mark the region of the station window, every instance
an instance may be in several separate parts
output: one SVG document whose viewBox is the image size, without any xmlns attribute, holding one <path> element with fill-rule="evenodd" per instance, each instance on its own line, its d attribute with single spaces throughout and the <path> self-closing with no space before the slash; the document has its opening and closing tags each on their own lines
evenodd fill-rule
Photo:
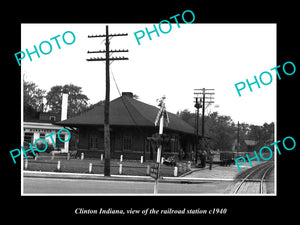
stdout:
<svg viewBox="0 0 300 225">
<path fill-rule="evenodd" d="M 123 136 L 123 150 L 132 150 L 132 137 L 130 136 Z"/>
<path fill-rule="evenodd" d="M 31 143 L 32 145 L 33 137 L 33 133 L 31 133 L 25 132 L 24 135 L 24 142 Z"/>
<path fill-rule="evenodd" d="M 60 149 L 64 148 L 64 142 L 59 141 L 58 134 L 57 132 L 56 134 L 56 147 Z M 60 139 L 64 141 L 65 139 L 65 134 L 61 133 L 60 134 Z"/>
<path fill-rule="evenodd" d="M 45 133 L 40 133 L 40 138 L 46 139 L 45 138 Z"/>
<path fill-rule="evenodd" d="M 91 135 L 89 138 L 89 148 L 99 148 L 99 141 L 97 136 L 95 135 Z"/>
<path fill-rule="evenodd" d="M 52 116 L 49 117 L 51 121 L 56 121 L 56 117 L 52 115 Z"/>
</svg>

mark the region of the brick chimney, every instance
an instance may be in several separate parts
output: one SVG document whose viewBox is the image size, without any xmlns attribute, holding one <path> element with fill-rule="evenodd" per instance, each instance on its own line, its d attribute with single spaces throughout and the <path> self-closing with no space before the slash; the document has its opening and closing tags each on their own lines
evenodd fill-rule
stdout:
<svg viewBox="0 0 300 225">
<path fill-rule="evenodd" d="M 65 120 L 67 119 L 67 115 L 68 101 L 68 95 L 67 93 L 63 93 L 62 96 L 62 101 L 61 116 L 61 121 Z"/>
<path fill-rule="evenodd" d="M 132 98 L 133 98 L 133 93 L 131 92 L 122 92 L 122 96 L 126 96 Z"/>
</svg>

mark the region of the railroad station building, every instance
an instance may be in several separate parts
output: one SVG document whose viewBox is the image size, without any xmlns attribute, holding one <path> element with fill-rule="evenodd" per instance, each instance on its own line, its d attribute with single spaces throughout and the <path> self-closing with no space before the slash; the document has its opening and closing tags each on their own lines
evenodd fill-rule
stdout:
<svg viewBox="0 0 300 225">
<path fill-rule="evenodd" d="M 156 160 L 157 145 L 150 140 L 153 134 L 158 133 L 159 128 L 155 126 L 154 122 L 156 118 L 159 108 L 142 102 L 133 98 L 132 92 L 123 92 L 121 97 L 115 99 L 110 102 L 110 116 L 109 114 L 110 133 L 111 158 L 119 158 L 121 154 L 125 159 L 138 159 L 142 156 L 147 160 Z M 99 157 L 102 153 L 104 156 L 104 105 L 98 105 L 92 109 L 74 117 L 54 123 L 65 128 L 78 131 L 79 139 L 77 155 L 84 153 L 85 157 Z M 164 143 L 162 151 L 162 156 L 167 157 L 171 155 L 183 159 L 191 159 L 193 150 L 195 149 L 195 139 L 194 128 L 174 114 L 168 112 L 169 122 L 168 126 L 164 127 L 164 134 L 167 134 L 170 139 Z"/>
</svg>

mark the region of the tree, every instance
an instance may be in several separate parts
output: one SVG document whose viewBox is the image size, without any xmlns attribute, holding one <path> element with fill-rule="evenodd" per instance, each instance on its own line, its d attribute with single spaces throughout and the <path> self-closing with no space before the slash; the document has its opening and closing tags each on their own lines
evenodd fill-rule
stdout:
<svg viewBox="0 0 300 225">
<path fill-rule="evenodd" d="M 275 141 L 274 138 L 274 122 L 269 123 L 271 124 L 265 123 L 263 124 L 262 129 L 262 140 L 263 140 L 265 145 L 272 143 Z"/>
<path fill-rule="evenodd" d="M 43 109 L 43 98 L 45 94 L 46 91 L 42 89 L 38 88 L 38 87 L 35 83 L 26 81 L 24 79 L 23 98 L 23 106 L 24 112 L 23 117 L 24 115 L 24 120 L 37 117 L 37 112 L 44 110 Z"/>
<path fill-rule="evenodd" d="M 248 126 L 250 127 L 250 130 L 247 135 L 247 138 L 251 140 L 255 140 L 257 143 L 256 147 L 259 148 L 260 148 L 268 144 L 273 142 L 274 136 L 274 124 L 272 121 L 270 124 L 266 123 L 263 124 L 263 126 L 252 125 Z"/>
<path fill-rule="evenodd" d="M 207 125 L 207 130 L 206 135 L 210 138 L 209 142 L 209 146 L 213 149 L 219 149 L 222 151 L 226 151 L 231 150 L 235 137 L 235 127 L 233 122 L 230 116 L 226 116 L 220 115 L 216 112 L 212 112 L 207 118 L 205 122 Z"/>
<path fill-rule="evenodd" d="M 248 136 L 251 129 L 250 130 L 250 125 L 246 123 L 239 123 L 239 148 L 235 150 L 242 152 L 244 151 L 248 151 L 248 148 L 245 141 L 249 139 Z M 236 127 L 236 131 L 235 133 L 236 137 L 234 138 L 238 139 L 237 134 L 238 136 L 238 126 L 236 123 L 235 129 Z"/>
<path fill-rule="evenodd" d="M 206 116 L 205 117 L 205 136 L 209 138 L 207 143 L 207 146 L 213 149 L 219 149 L 225 151 L 231 151 L 233 145 L 235 140 L 237 140 L 237 134 L 238 126 L 232 120 L 230 116 L 221 115 L 217 112 L 213 112 Z M 248 148 L 244 140 L 252 140 L 257 141 L 255 148 L 259 149 L 260 148 L 274 142 L 274 124 L 273 122 L 269 124 L 265 123 L 264 122 L 263 126 L 251 125 L 244 123 L 239 123 L 239 137 L 240 147 L 239 151 L 247 151 Z M 177 112 L 177 116 L 178 116 L 195 128 L 195 122 L 196 114 L 186 109 L 180 112 Z M 202 120 L 200 115 L 198 127 L 200 132 L 198 133 L 201 135 Z"/>
<path fill-rule="evenodd" d="M 219 115 L 218 112 L 213 112 L 206 116 L 205 117 L 205 137 L 209 137 L 209 138 L 206 144 L 208 148 L 209 147 L 213 149 L 227 150 L 231 150 L 232 145 L 235 139 L 234 124 L 230 116 Z M 177 112 L 177 116 L 178 116 L 195 128 L 195 121 L 196 113 L 192 113 L 186 109 L 180 112 Z M 201 135 L 202 120 L 200 115 L 198 124 L 199 134 Z"/>
<path fill-rule="evenodd" d="M 186 122 L 194 127 L 195 126 L 194 122 L 195 123 L 196 114 L 195 113 L 191 113 L 188 109 L 184 109 L 183 111 L 179 111 L 175 114 L 179 117 Z"/>
<path fill-rule="evenodd" d="M 88 106 L 88 102 L 89 98 L 85 95 L 82 92 L 81 87 L 71 84 L 67 84 L 69 85 L 60 86 L 62 85 L 53 86 L 47 94 L 46 97 L 47 101 L 47 105 L 52 112 L 57 113 L 61 113 L 61 105 L 62 93 L 67 93 L 68 95 L 68 117 L 71 117 L 76 115 L 80 113 L 85 110 Z"/>
<path fill-rule="evenodd" d="M 137 99 L 141 98 L 136 94 L 133 94 L 133 99 L 139 100 Z"/>
<path fill-rule="evenodd" d="M 23 101 L 24 99 L 24 108 L 29 108 L 29 107 L 36 111 L 40 111 L 41 108 L 43 103 L 43 98 L 46 92 L 46 90 L 41 89 L 33 82 L 29 82 L 24 80 Z"/>
<path fill-rule="evenodd" d="M 81 113 L 83 113 L 87 111 L 89 111 L 95 108 L 96 107 L 100 106 L 104 106 L 105 101 L 103 100 L 102 100 L 98 102 L 97 103 L 88 105 L 88 106 L 81 111 Z"/>
</svg>

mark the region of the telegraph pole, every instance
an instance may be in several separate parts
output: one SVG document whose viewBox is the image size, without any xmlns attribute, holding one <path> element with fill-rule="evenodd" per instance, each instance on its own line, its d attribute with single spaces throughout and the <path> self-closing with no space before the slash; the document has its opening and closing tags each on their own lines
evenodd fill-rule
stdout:
<svg viewBox="0 0 300 225">
<path fill-rule="evenodd" d="M 106 88 L 105 95 L 104 116 L 104 149 L 105 153 L 104 170 L 104 176 L 110 176 L 110 136 L 109 115 L 110 93 L 110 80 L 109 71 L 110 61 L 119 60 L 128 60 L 128 58 L 122 57 L 111 57 L 110 59 L 109 53 L 122 52 L 128 52 L 128 50 L 109 50 L 109 37 L 120 36 L 125 36 L 129 35 L 127 33 L 119 34 L 109 34 L 108 27 L 106 24 L 106 34 L 104 35 L 89 35 L 88 38 L 92 38 L 105 37 L 106 43 L 105 42 L 106 48 L 106 50 L 93 51 L 89 51 L 86 53 L 105 53 L 105 58 L 91 58 L 86 60 L 89 61 L 105 61 L 106 65 Z"/>
<path fill-rule="evenodd" d="M 202 100 L 202 105 L 199 106 L 200 109 L 202 106 L 202 129 L 201 146 L 201 150 L 204 151 L 204 147 L 205 123 L 205 113 L 206 103 L 208 107 L 208 105 L 214 103 L 213 98 L 214 93 L 214 89 L 206 89 L 204 88 L 200 89 L 194 89 L 194 93 L 196 96 L 196 103 L 197 105 L 198 98 L 200 98 L 200 105 Z M 196 149 L 196 162 L 197 164 L 198 150 L 198 149 Z M 197 135 L 197 148 L 198 146 L 198 133 Z M 197 125 L 196 129 L 198 130 L 198 123 L 197 121 Z M 198 113 L 197 112 L 197 117 L 198 117 Z M 194 106 L 197 108 L 196 105 Z M 198 122 L 198 118 L 197 119 Z"/>
<path fill-rule="evenodd" d="M 202 111 L 202 144 L 204 139 L 204 134 L 205 130 L 204 128 L 205 118 L 205 88 L 203 88 L 203 90 L 202 95 L 203 95 L 202 99 L 203 103 L 201 104 L 203 104 Z"/>
<path fill-rule="evenodd" d="M 199 125 L 198 127 L 199 119 L 199 108 L 203 107 L 202 106 L 201 103 L 202 99 L 198 97 L 196 97 L 196 104 L 194 106 L 196 109 L 196 149 L 195 164 L 197 164 L 198 160 L 198 156 L 199 140 Z"/>
</svg>

